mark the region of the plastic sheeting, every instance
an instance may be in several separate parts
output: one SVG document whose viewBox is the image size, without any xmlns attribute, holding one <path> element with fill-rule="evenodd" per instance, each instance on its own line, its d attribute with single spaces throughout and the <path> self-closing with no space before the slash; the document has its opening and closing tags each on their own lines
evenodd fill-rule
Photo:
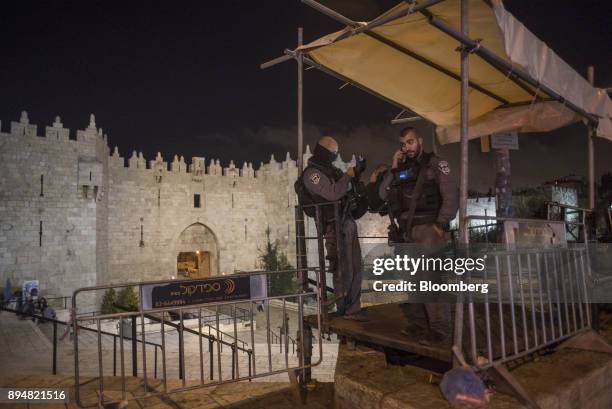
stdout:
<svg viewBox="0 0 612 409">
<path fill-rule="evenodd" d="M 522 132 L 545 132 L 567 126 L 580 120 L 580 116 L 562 104 L 554 101 L 539 103 L 529 107 L 515 107 L 492 111 L 470 122 L 468 134 L 470 139 L 494 133 L 515 130 Z M 460 127 L 459 125 L 448 127 L 436 127 L 438 139 L 442 144 L 457 142 L 460 140 Z"/>
<path fill-rule="evenodd" d="M 584 77 L 579 74 L 544 43 L 540 40 L 512 15 L 504 9 L 501 0 L 493 0 L 493 8 L 497 22 L 504 36 L 505 52 L 512 62 L 518 64 L 533 78 L 544 84 L 569 101 L 599 118 L 597 135 L 612 140 L 612 102 L 605 90 L 593 87 Z"/>
<path fill-rule="evenodd" d="M 439 139 L 442 144 L 459 141 L 457 129 L 460 122 L 460 72 L 459 43 L 429 23 L 428 19 L 420 13 L 413 13 L 372 29 L 373 34 L 362 33 L 346 38 L 341 38 L 350 28 L 330 34 L 300 48 L 315 62 L 361 86 L 394 102 L 398 105 L 414 112 L 437 125 Z M 612 104 L 605 91 L 594 88 L 504 9 L 500 0 L 494 0 L 492 8 L 481 0 L 469 0 L 470 38 L 481 39 L 481 44 L 495 54 L 525 71 L 577 106 L 600 118 L 598 134 L 612 140 Z M 562 104 L 543 102 L 533 103 L 536 95 L 545 99 L 550 96 L 528 85 L 521 86 L 477 55 L 471 54 L 470 61 L 469 125 L 471 137 L 515 129 L 522 132 L 547 131 L 575 122 L 578 118 Z M 447 0 L 430 7 L 428 11 L 458 31 L 460 27 L 459 0 Z M 408 7 L 407 3 L 402 3 L 378 18 Z"/>
</svg>

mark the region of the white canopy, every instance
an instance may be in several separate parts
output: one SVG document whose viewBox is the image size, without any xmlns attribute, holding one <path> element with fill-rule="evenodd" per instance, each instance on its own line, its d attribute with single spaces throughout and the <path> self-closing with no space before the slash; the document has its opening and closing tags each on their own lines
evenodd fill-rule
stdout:
<svg viewBox="0 0 612 409">
<path fill-rule="evenodd" d="M 460 32 L 460 0 L 444 0 L 420 12 L 411 13 L 408 9 L 415 6 L 403 2 L 368 24 L 374 28 L 355 34 L 352 27 L 330 34 L 300 48 L 308 60 L 328 71 L 419 115 L 436 124 L 439 143 L 450 143 L 459 141 L 460 105 L 460 62 L 458 50 L 461 45 L 458 40 L 432 23 L 433 18 Z M 522 132 L 549 131 L 580 120 L 577 110 L 598 120 L 597 135 L 612 140 L 612 103 L 605 90 L 595 88 L 503 8 L 502 0 L 493 0 L 491 6 L 482 0 L 469 0 L 469 36 L 517 72 L 524 74 L 523 79 L 518 78 L 502 66 L 484 58 L 476 51 L 470 56 L 469 137 L 473 138 L 496 132 L 515 130 Z M 374 24 L 402 12 L 406 15 L 378 25 Z M 533 81 L 524 81 L 527 74 Z"/>
</svg>

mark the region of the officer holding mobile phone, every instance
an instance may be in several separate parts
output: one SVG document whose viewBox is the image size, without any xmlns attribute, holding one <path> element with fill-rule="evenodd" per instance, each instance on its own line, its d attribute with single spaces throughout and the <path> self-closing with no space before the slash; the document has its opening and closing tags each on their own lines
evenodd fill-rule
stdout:
<svg viewBox="0 0 612 409">
<path fill-rule="evenodd" d="M 419 244 L 420 250 L 427 256 L 432 256 L 441 251 L 446 245 L 445 231 L 449 223 L 457 214 L 459 199 L 458 186 L 447 161 L 431 153 L 423 151 L 423 139 L 415 128 L 407 127 L 402 130 L 399 137 L 399 147 L 393 155 L 391 169 L 387 172 L 379 186 L 379 198 L 386 202 L 391 222 L 389 229 L 389 240 L 390 244 L 405 243 Z M 436 343 L 447 339 L 450 332 L 450 304 L 433 294 L 416 294 L 412 300 L 423 304 L 427 324 L 426 335 L 418 341 L 427 344 Z M 443 272 L 430 271 L 423 279 L 428 279 L 434 282 L 444 282 Z M 403 332 L 410 335 L 420 330 L 411 323 Z M 396 252 L 409 251 L 400 246 L 396 246 Z"/>
</svg>

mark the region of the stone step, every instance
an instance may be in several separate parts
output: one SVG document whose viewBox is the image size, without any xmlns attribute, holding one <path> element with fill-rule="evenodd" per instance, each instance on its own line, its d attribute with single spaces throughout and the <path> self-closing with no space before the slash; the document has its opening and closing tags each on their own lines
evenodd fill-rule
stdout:
<svg viewBox="0 0 612 409">
<path fill-rule="evenodd" d="M 287 381 L 266 383 L 244 382 L 197 388 L 198 382 L 187 381 L 186 386 L 196 388 L 186 392 L 178 392 L 163 396 L 155 396 L 133 400 L 133 397 L 144 396 L 144 379 L 129 377 L 125 379 L 127 403 L 126 409 L 140 409 L 144 407 L 150 409 L 175 408 L 192 409 L 209 409 L 223 407 L 231 407 L 235 409 L 279 409 L 298 406 L 292 388 Z M 0 387 L 27 388 L 41 388 L 68 389 L 69 403 L 36 405 L 42 407 L 51 409 L 55 408 L 78 409 L 73 376 L 49 376 L 36 375 L 32 376 L 0 376 Z M 320 384 L 316 390 L 308 394 L 307 404 L 299 407 L 306 409 L 322 409 L 331 407 L 333 403 L 333 384 Z M 96 405 L 100 396 L 99 378 L 81 378 L 80 383 L 80 403 Z M 103 377 L 104 396 L 107 401 L 119 401 L 123 399 L 120 377 Z M 147 380 L 147 392 L 154 395 L 163 391 L 163 383 L 158 380 Z M 167 384 L 168 391 L 181 388 L 183 384 L 177 380 L 169 380 Z M 24 409 L 29 406 L 25 403 L 8 405 L 7 408 Z"/>
</svg>

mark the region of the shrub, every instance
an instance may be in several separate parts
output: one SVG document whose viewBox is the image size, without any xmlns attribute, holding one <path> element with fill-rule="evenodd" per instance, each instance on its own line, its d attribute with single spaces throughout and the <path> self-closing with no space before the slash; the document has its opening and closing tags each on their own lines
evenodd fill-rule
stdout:
<svg viewBox="0 0 612 409">
<path fill-rule="evenodd" d="M 108 314 L 127 311 L 137 311 L 139 306 L 138 297 L 133 287 L 124 287 L 118 292 L 111 288 L 106 291 L 103 297 L 101 308 L 101 312 L 104 314 Z"/>
<path fill-rule="evenodd" d="M 117 293 L 112 287 L 105 292 L 102 300 L 101 309 L 102 314 L 110 314 L 116 312 L 115 305 L 117 301 Z"/>
<path fill-rule="evenodd" d="M 138 311 L 139 307 L 138 297 L 133 287 L 125 287 L 118 292 L 116 305 L 122 310 L 127 311 Z"/>
<path fill-rule="evenodd" d="M 266 228 L 266 235 L 267 241 L 264 250 L 259 249 L 260 255 L 259 257 L 261 268 L 267 271 L 280 271 L 293 269 L 293 267 L 289 262 L 285 253 L 280 249 L 278 239 L 273 242 L 270 239 L 270 229 Z M 296 285 L 295 274 L 287 273 L 269 274 L 269 295 L 273 296 L 294 293 L 296 289 Z"/>
</svg>

